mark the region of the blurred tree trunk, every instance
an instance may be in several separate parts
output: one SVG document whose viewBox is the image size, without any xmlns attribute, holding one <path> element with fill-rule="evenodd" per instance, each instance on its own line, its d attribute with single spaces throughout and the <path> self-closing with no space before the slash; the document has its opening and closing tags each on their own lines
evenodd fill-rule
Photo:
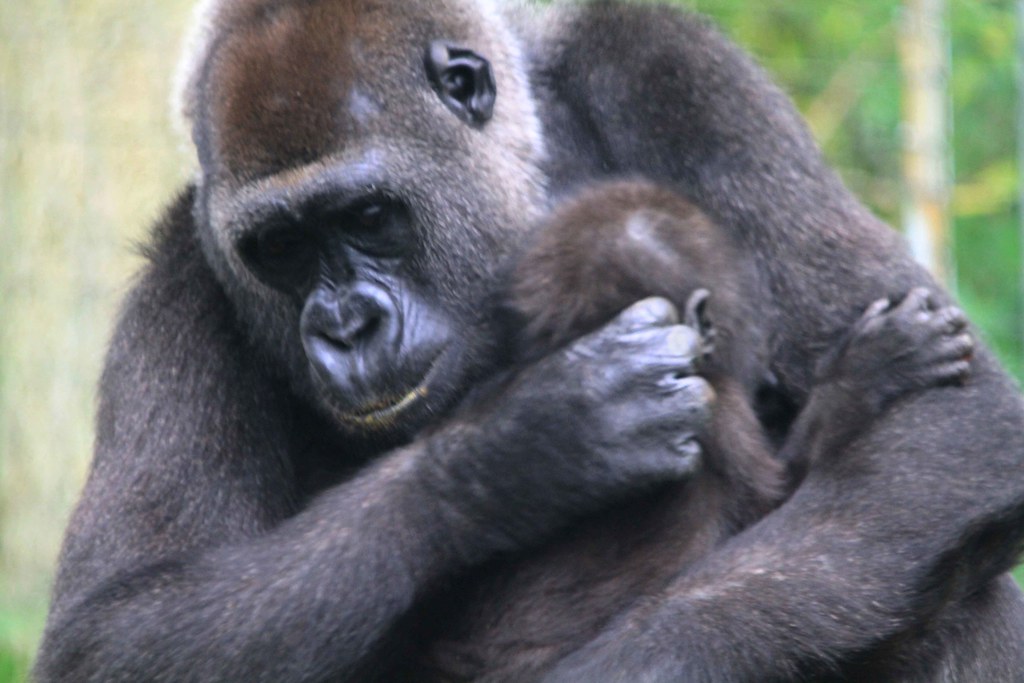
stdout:
<svg viewBox="0 0 1024 683">
<path fill-rule="evenodd" d="M 951 155 L 949 145 L 949 100 L 947 87 L 949 75 L 949 44 L 946 28 L 946 0 L 905 0 L 903 29 L 900 38 L 900 53 L 905 83 L 903 103 L 904 119 L 903 123 L 905 196 L 903 214 L 904 228 L 914 254 L 940 281 L 952 286 L 954 275 L 952 259 L 949 209 L 951 181 Z"/>
</svg>

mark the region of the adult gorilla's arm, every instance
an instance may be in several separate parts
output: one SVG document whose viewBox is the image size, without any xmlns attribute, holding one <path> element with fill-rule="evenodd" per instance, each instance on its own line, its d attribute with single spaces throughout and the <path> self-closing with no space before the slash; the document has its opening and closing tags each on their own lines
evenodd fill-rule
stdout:
<svg viewBox="0 0 1024 683">
<path fill-rule="evenodd" d="M 974 592 L 1011 566 L 1024 536 L 1024 479 L 1012 476 L 1024 462 L 1024 403 L 989 351 L 979 351 L 968 387 L 927 391 L 907 401 L 841 455 L 817 463 L 793 498 L 768 518 L 711 556 L 677 596 L 678 625 L 671 646 L 675 661 L 691 663 L 692 680 L 770 680 L 838 662 L 930 620 L 945 607 Z M 849 327 L 869 301 L 935 283 L 913 262 L 901 240 L 854 199 L 827 165 L 790 102 L 747 57 L 703 22 L 666 8 L 597 2 L 568 12 L 548 30 L 559 39 L 537 43 L 535 80 L 542 99 L 548 97 L 548 138 L 591 150 L 601 172 L 636 173 L 667 183 L 695 201 L 757 257 L 764 299 L 756 306 L 773 348 L 772 367 L 784 387 L 800 404 L 807 395 L 815 359 Z M 633 662 L 655 662 L 657 655 L 636 641 Z"/>
<path fill-rule="evenodd" d="M 600 331 L 543 360 L 466 419 L 455 419 L 410 445 L 382 455 L 364 469 L 339 434 L 317 426 L 316 418 L 247 346 L 232 307 L 199 251 L 192 215 L 192 195 L 186 193 L 171 209 L 150 249 L 150 262 L 130 295 L 113 338 L 102 383 L 96 454 L 89 480 L 67 533 L 52 609 L 36 672 L 39 681 L 286 681 L 378 679 L 394 662 L 384 657 L 415 601 L 438 580 L 492 555 L 536 541 L 574 517 L 655 482 L 689 475 L 693 463 L 666 448 L 634 453 L 617 441 L 674 421 L 689 399 L 683 392 L 650 398 L 649 383 L 690 366 L 696 347 L 685 358 L 669 350 L 675 317 L 671 307 L 654 299 L 636 305 Z M 351 476 L 312 500 L 300 488 L 295 463 L 318 449 Z M 573 403 L 572 424 L 562 423 L 546 401 Z M 608 431 L 607 405 L 626 405 L 618 414 L 622 435 Z"/>
</svg>

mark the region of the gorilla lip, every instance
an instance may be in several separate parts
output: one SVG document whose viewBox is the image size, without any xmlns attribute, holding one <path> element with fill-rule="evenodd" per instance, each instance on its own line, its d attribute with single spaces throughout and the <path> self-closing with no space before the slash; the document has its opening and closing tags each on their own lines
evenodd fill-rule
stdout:
<svg viewBox="0 0 1024 683">
<path fill-rule="evenodd" d="M 344 422 L 362 427 L 378 427 L 387 426 L 395 420 L 405 410 L 429 394 L 429 387 L 443 354 L 443 348 L 431 361 L 429 368 L 418 385 L 403 396 L 383 398 L 365 405 L 362 410 L 355 412 L 336 412 L 338 418 Z"/>
<path fill-rule="evenodd" d="M 390 422 L 408 407 L 428 394 L 427 382 L 425 381 L 396 402 L 380 401 L 381 407 L 373 406 L 368 408 L 366 412 L 352 413 L 338 413 L 339 418 L 349 423 L 353 423 L 362 426 L 379 426 Z"/>
</svg>

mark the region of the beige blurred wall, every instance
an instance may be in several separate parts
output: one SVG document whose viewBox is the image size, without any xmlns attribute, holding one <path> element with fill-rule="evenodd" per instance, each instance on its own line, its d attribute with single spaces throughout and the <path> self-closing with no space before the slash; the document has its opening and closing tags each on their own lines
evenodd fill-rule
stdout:
<svg viewBox="0 0 1024 683">
<path fill-rule="evenodd" d="M 63 528 L 86 471 L 91 447 L 96 378 L 116 305 L 139 261 L 132 250 L 163 205 L 192 172 L 188 154 L 173 130 L 168 103 L 172 76 L 192 0 L 0 0 L 0 433 L 0 648 L 32 651 Z"/>
</svg>

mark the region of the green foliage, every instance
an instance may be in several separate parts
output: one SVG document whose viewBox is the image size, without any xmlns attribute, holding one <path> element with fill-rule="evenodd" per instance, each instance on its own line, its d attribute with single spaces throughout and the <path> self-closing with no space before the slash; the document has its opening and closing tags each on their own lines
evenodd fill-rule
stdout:
<svg viewBox="0 0 1024 683">
<path fill-rule="evenodd" d="M 20 683 L 28 680 L 29 663 L 26 653 L 10 650 L 0 647 L 0 683 Z"/>
<path fill-rule="evenodd" d="M 21 683 L 28 680 L 30 665 L 30 657 L 37 635 L 42 631 L 44 608 L 38 603 L 30 607 L 23 605 L 17 608 L 0 606 L 0 683 Z"/>
</svg>

